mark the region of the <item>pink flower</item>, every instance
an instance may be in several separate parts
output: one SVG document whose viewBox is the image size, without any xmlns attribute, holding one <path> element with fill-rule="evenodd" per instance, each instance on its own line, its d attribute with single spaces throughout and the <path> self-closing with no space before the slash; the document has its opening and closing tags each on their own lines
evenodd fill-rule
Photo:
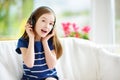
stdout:
<svg viewBox="0 0 120 80">
<path fill-rule="evenodd" d="M 62 23 L 63 29 L 66 37 L 67 36 L 70 34 L 70 27 L 69 29 L 70 23 L 69 22 L 67 23 Z"/>
<path fill-rule="evenodd" d="M 74 22 L 72 25 L 75 32 L 78 32 L 79 28 L 79 26 L 78 28 Z"/>
<path fill-rule="evenodd" d="M 86 26 L 82 28 L 82 31 L 86 33 L 89 33 L 90 29 L 90 27 L 88 26 Z"/>
<path fill-rule="evenodd" d="M 74 37 L 79 38 L 88 39 L 89 41 L 89 34 L 88 34 L 91 28 L 88 26 L 84 26 L 82 29 L 78 28 L 80 27 L 75 24 L 77 23 L 64 22 L 63 21 L 62 25 L 64 33 L 64 37 Z"/>
</svg>

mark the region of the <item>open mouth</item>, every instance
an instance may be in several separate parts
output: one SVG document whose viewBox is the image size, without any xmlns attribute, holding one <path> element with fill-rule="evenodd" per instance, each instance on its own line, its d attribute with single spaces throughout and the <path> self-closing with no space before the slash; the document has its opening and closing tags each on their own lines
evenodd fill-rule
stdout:
<svg viewBox="0 0 120 80">
<path fill-rule="evenodd" d="M 47 33 L 47 31 L 43 30 L 42 28 L 41 30 L 43 33 Z"/>
</svg>

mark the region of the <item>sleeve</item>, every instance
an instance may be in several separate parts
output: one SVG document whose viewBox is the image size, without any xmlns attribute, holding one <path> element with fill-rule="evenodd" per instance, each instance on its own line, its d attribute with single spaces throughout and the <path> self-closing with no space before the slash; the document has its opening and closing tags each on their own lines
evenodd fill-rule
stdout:
<svg viewBox="0 0 120 80">
<path fill-rule="evenodd" d="M 16 51 L 15 49 L 15 51 L 19 54 L 21 54 L 20 48 L 23 47 L 24 48 L 28 48 L 28 43 L 25 39 L 21 38 L 18 40 Z"/>
<path fill-rule="evenodd" d="M 53 50 L 54 49 L 53 42 L 51 39 L 47 41 L 49 42 L 48 43 L 50 50 Z"/>
</svg>

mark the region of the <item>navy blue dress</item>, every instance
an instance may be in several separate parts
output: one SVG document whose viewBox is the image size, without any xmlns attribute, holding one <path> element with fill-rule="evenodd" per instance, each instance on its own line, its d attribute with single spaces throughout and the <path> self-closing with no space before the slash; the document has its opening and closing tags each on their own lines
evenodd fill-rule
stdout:
<svg viewBox="0 0 120 80">
<path fill-rule="evenodd" d="M 46 63 L 44 52 L 44 51 L 43 47 L 42 42 L 38 41 L 36 41 L 34 45 L 34 49 L 35 53 L 34 52 L 35 56 L 35 60 L 34 65 L 32 68 L 28 68 L 24 63 L 23 61 L 23 69 L 24 71 L 22 79 L 24 80 L 28 80 L 26 79 L 31 80 L 44 80 L 48 77 L 52 77 L 57 79 L 58 80 L 57 72 L 55 68 L 53 69 L 49 69 Z M 28 43 L 30 43 L 26 40 L 22 38 L 21 37 L 18 41 L 17 48 L 16 47 L 16 51 L 18 54 L 22 54 L 21 53 L 20 49 L 21 47 L 28 48 Z M 54 49 L 52 44 L 52 40 L 49 40 L 48 43 L 50 50 L 53 50 Z"/>
</svg>

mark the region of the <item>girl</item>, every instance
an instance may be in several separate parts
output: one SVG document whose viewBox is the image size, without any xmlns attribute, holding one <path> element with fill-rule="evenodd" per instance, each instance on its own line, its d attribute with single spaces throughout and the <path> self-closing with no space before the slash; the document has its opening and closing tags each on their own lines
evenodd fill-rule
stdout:
<svg viewBox="0 0 120 80">
<path fill-rule="evenodd" d="M 48 7 L 44 6 L 37 8 L 31 15 L 28 20 L 25 26 L 25 31 L 21 38 L 18 41 L 17 47 L 16 50 L 19 54 L 22 54 L 23 62 L 23 66 L 24 72 L 23 76 L 21 80 L 59 80 L 57 74 L 55 67 L 57 60 L 62 54 L 62 47 L 58 39 L 56 34 L 55 33 L 54 28 L 56 20 L 55 14 L 54 14 L 53 10 Z"/>
</svg>

